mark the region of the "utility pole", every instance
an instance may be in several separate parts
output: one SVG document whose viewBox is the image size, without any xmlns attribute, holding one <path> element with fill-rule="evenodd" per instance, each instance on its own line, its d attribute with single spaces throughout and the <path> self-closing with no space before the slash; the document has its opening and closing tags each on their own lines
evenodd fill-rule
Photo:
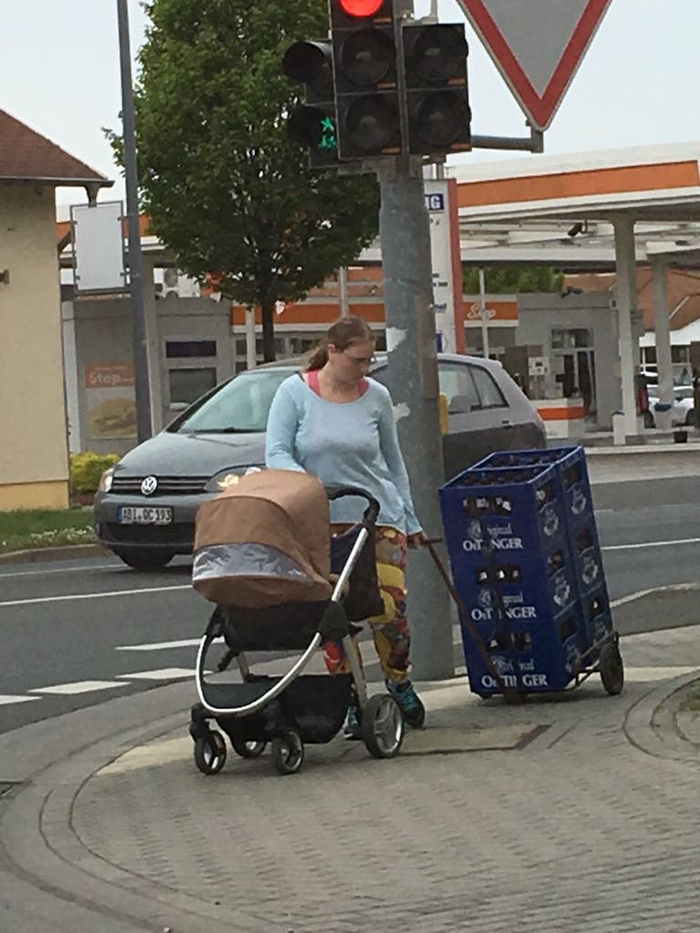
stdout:
<svg viewBox="0 0 700 933">
<path fill-rule="evenodd" d="M 389 375 L 399 434 L 418 515 L 428 536 L 441 536 L 442 526 L 437 491 L 444 481 L 440 419 L 435 317 L 433 307 L 429 218 L 426 207 L 420 161 L 398 158 L 394 170 L 388 167 L 380 173 L 381 201 L 380 217 Z M 426 550 L 410 554 L 409 609 L 413 643 L 411 652 L 416 680 L 438 680 L 450 678 L 454 673 L 452 621 L 448 594 Z"/>
<path fill-rule="evenodd" d="M 125 180 L 128 228 L 128 243 L 130 294 L 132 309 L 133 352 L 137 419 L 137 438 L 139 443 L 151 437 L 152 433 L 148 356 L 140 230 L 138 190 L 138 174 L 135 129 L 135 120 L 127 0 L 117 0 L 121 82 Z"/>
<path fill-rule="evenodd" d="M 479 268 L 479 278 L 480 300 L 479 299 L 483 355 L 484 359 L 489 359 L 490 353 L 488 326 L 488 321 L 486 305 L 486 299 L 485 276 L 483 268 Z"/>
<path fill-rule="evenodd" d="M 444 481 L 429 219 L 424 195 L 423 160 L 469 150 L 471 141 L 467 81 L 467 46 L 463 24 L 412 23 L 412 0 L 329 0 L 330 39 L 296 42 L 284 53 L 283 72 L 304 86 L 304 103 L 289 115 L 289 134 L 311 150 L 311 166 L 376 172 L 381 192 L 380 221 L 389 376 L 396 421 L 417 511 L 425 532 L 432 537 L 442 534 L 438 490 Z M 408 606 L 413 637 L 411 653 L 416 679 L 447 679 L 454 674 L 452 620 L 448 595 L 427 551 L 410 555 Z"/>
</svg>

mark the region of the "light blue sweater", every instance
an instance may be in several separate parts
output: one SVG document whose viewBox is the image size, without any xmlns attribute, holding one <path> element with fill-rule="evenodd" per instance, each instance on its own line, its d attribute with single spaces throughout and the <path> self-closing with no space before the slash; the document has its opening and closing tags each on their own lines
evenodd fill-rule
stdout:
<svg viewBox="0 0 700 933">
<path fill-rule="evenodd" d="M 266 465 L 271 468 L 302 471 L 315 475 L 326 485 L 351 485 L 359 487 L 373 495 L 381 503 L 378 524 L 411 534 L 421 529 L 412 503 L 408 478 L 396 431 L 391 398 L 387 388 L 369 378 L 367 391 L 354 402 L 338 403 L 327 401 L 314 392 L 296 373 L 281 384 L 271 405 L 266 436 Z M 330 504 L 332 522 L 352 523 L 360 519 L 366 503 L 360 498 L 346 497 Z"/>
</svg>

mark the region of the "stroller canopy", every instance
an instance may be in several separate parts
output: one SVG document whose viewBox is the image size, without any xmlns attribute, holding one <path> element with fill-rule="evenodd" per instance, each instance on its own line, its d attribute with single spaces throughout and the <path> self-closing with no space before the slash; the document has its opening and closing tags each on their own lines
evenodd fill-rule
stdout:
<svg viewBox="0 0 700 933">
<path fill-rule="evenodd" d="M 306 473 L 281 470 L 265 470 L 244 476 L 220 495 L 202 505 L 197 513 L 194 550 L 193 585 L 199 593 L 212 602 L 252 609 L 269 607 L 289 602 L 318 602 L 330 599 L 330 520 L 328 499 L 323 485 L 318 479 Z"/>
</svg>

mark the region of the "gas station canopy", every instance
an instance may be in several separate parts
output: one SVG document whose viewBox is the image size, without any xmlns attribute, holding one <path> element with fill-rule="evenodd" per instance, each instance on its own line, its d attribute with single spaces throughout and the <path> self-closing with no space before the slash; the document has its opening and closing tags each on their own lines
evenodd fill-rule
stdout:
<svg viewBox="0 0 700 933">
<path fill-rule="evenodd" d="M 663 255 L 670 263 L 686 267 L 700 266 L 700 142 L 560 156 L 529 156 L 514 160 L 453 166 L 447 173 L 457 180 L 462 261 L 479 265 L 506 263 L 543 263 L 567 270 L 615 270 L 614 223 L 624 219 L 634 222 L 637 261 L 646 262 Z"/>
</svg>

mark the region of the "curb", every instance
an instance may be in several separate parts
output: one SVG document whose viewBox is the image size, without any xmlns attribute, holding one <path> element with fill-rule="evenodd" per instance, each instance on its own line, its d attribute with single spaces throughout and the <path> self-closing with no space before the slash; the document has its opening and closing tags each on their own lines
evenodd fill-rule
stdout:
<svg viewBox="0 0 700 933">
<path fill-rule="evenodd" d="M 105 555 L 110 553 L 99 544 L 87 544 L 83 545 L 73 545 L 51 548 L 52 547 L 25 550 L 0 554 L 0 565 L 7 564 L 33 563 L 45 560 L 66 560 Z"/>
<path fill-rule="evenodd" d="M 646 455 L 675 454 L 681 455 L 700 454 L 700 444 L 696 443 L 677 444 L 671 443 L 622 446 L 599 446 L 595 445 L 589 446 L 583 445 L 587 457 L 601 457 L 619 456 L 623 457 Z"/>
<path fill-rule="evenodd" d="M 679 730 L 676 723 L 676 715 L 678 708 L 685 698 L 700 682 L 700 669 L 663 683 L 646 695 L 627 711 L 623 726 L 623 732 L 630 743 L 641 751 L 654 757 L 687 762 L 699 762 L 698 749 Z"/>
</svg>

